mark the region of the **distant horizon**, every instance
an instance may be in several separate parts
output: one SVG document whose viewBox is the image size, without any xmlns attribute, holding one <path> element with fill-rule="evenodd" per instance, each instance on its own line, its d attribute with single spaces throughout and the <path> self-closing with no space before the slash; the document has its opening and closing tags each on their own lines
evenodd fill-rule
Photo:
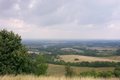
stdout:
<svg viewBox="0 0 120 80">
<path fill-rule="evenodd" d="M 65 41 L 63 40 L 68 41 L 120 41 L 120 39 L 22 39 L 22 41 L 28 41 L 26 40 L 35 41 L 40 41 L 45 40 L 58 41 Z"/>
</svg>

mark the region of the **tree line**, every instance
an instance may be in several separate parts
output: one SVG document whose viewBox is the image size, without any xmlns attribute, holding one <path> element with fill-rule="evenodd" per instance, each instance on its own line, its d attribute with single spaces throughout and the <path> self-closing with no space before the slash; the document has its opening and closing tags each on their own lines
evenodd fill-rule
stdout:
<svg viewBox="0 0 120 80">
<path fill-rule="evenodd" d="M 98 61 L 92 62 L 88 62 L 86 61 L 73 63 L 71 62 L 66 62 L 62 60 L 60 61 L 55 61 L 49 60 L 51 61 L 47 61 L 47 63 L 55 64 L 62 65 L 68 65 L 69 64 L 71 66 L 84 67 L 113 67 L 120 66 L 120 62 L 106 62 L 108 61 L 104 62 Z"/>
</svg>

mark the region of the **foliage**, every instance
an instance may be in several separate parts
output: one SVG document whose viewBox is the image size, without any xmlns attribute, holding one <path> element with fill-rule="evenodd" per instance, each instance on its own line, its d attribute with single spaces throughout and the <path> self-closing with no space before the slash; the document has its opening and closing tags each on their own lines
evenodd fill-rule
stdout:
<svg viewBox="0 0 120 80">
<path fill-rule="evenodd" d="M 22 45 L 21 41 L 21 37 L 17 34 L 15 34 L 11 31 L 12 32 L 8 32 L 7 30 L 1 30 L 0 33 L 0 74 L 15 74 L 26 73 L 30 72 L 29 67 L 29 61 L 27 52 L 26 48 Z"/>
<path fill-rule="evenodd" d="M 37 75 L 42 75 L 46 74 L 46 73 L 48 66 L 45 62 L 46 62 L 44 57 L 41 55 L 37 55 L 34 61 L 34 73 Z"/>
<path fill-rule="evenodd" d="M 102 77 L 106 78 L 109 77 L 113 77 L 114 76 L 113 72 L 109 71 L 105 71 L 107 72 L 104 71 L 103 72 L 99 72 L 98 75 L 98 77 Z"/>
<path fill-rule="evenodd" d="M 68 77 L 72 77 L 74 74 L 73 69 L 69 66 L 71 65 L 66 65 L 65 68 L 65 75 Z"/>
<path fill-rule="evenodd" d="M 93 70 L 92 71 L 84 72 L 80 73 L 80 76 L 85 77 L 102 77 L 106 78 L 109 77 L 113 77 L 114 76 L 113 72 L 109 71 L 104 72 L 106 71 L 101 72 L 97 72 Z"/>
<path fill-rule="evenodd" d="M 93 71 L 84 72 L 80 73 L 80 76 L 84 77 L 88 76 L 86 77 L 97 77 L 98 73 L 96 71 L 92 70 Z"/>
<path fill-rule="evenodd" d="M 21 38 L 18 34 L 14 34 L 11 30 L 10 32 L 6 30 L 1 30 L 0 33 L 0 75 L 11 74 L 29 74 L 33 73 L 33 74 L 37 73 L 39 76 L 39 74 L 43 74 L 45 73 L 47 68 L 46 65 L 44 65 L 42 61 L 44 60 L 40 60 L 41 56 L 40 58 L 35 60 L 35 62 L 29 55 L 28 53 L 27 55 L 27 50 L 23 44 L 21 42 Z M 40 61 L 42 62 L 39 62 Z"/>
<path fill-rule="evenodd" d="M 93 62 L 78 62 L 74 63 L 70 62 L 65 62 L 63 60 L 59 61 L 51 61 L 47 63 L 62 65 L 66 65 L 69 64 L 71 66 L 84 67 L 113 67 L 120 66 L 120 62 L 106 62 L 108 61 L 104 62 L 97 61 Z"/>
<path fill-rule="evenodd" d="M 114 73 L 116 77 L 120 77 L 120 67 L 116 67 L 114 71 Z"/>
</svg>

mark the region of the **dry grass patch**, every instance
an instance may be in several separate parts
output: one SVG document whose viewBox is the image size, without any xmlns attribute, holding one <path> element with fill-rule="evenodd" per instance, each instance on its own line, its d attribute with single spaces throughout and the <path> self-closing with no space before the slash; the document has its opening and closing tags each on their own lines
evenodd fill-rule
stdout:
<svg viewBox="0 0 120 80">
<path fill-rule="evenodd" d="M 119 62 L 119 60 L 114 60 L 105 58 L 97 57 L 86 56 L 78 55 L 59 55 L 60 59 L 66 62 L 81 62 L 86 61 L 91 62 L 100 61 L 104 61 L 102 62 L 106 61 L 110 62 L 114 61 L 115 62 Z M 79 59 L 77 60 L 74 59 Z"/>
<path fill-rule="evenodd" d="M 63 76 L 64 77 L 60 77 L 46 76 L 39 76 L 39 77 L 31 75 L 23 75 L 13 76 L 8 75 L 4 76 L 0 76 L 0 80 L 120 80 L 117 78 L 105 78 L 107 79 L 103 78 L 93 78 L 89 77 L 83 78 L 77 77 L 67 78 Z"/>
</svg>

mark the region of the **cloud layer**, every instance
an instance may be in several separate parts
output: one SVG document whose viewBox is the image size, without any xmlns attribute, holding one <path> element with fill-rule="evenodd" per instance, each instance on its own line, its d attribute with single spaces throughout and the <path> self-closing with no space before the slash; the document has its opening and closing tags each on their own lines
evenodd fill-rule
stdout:
<svg viewBox="0 0 120 80">
<path fill-rule="evenodd" d="M 20 34 L 24 39 L 120 39 L 120 0 L 0 0 L 0 13 L 1 11 L 0 18 L 0 29 L 6 28 L 6 29 L 15 31 L 15 32 Z"/>
</svg>

